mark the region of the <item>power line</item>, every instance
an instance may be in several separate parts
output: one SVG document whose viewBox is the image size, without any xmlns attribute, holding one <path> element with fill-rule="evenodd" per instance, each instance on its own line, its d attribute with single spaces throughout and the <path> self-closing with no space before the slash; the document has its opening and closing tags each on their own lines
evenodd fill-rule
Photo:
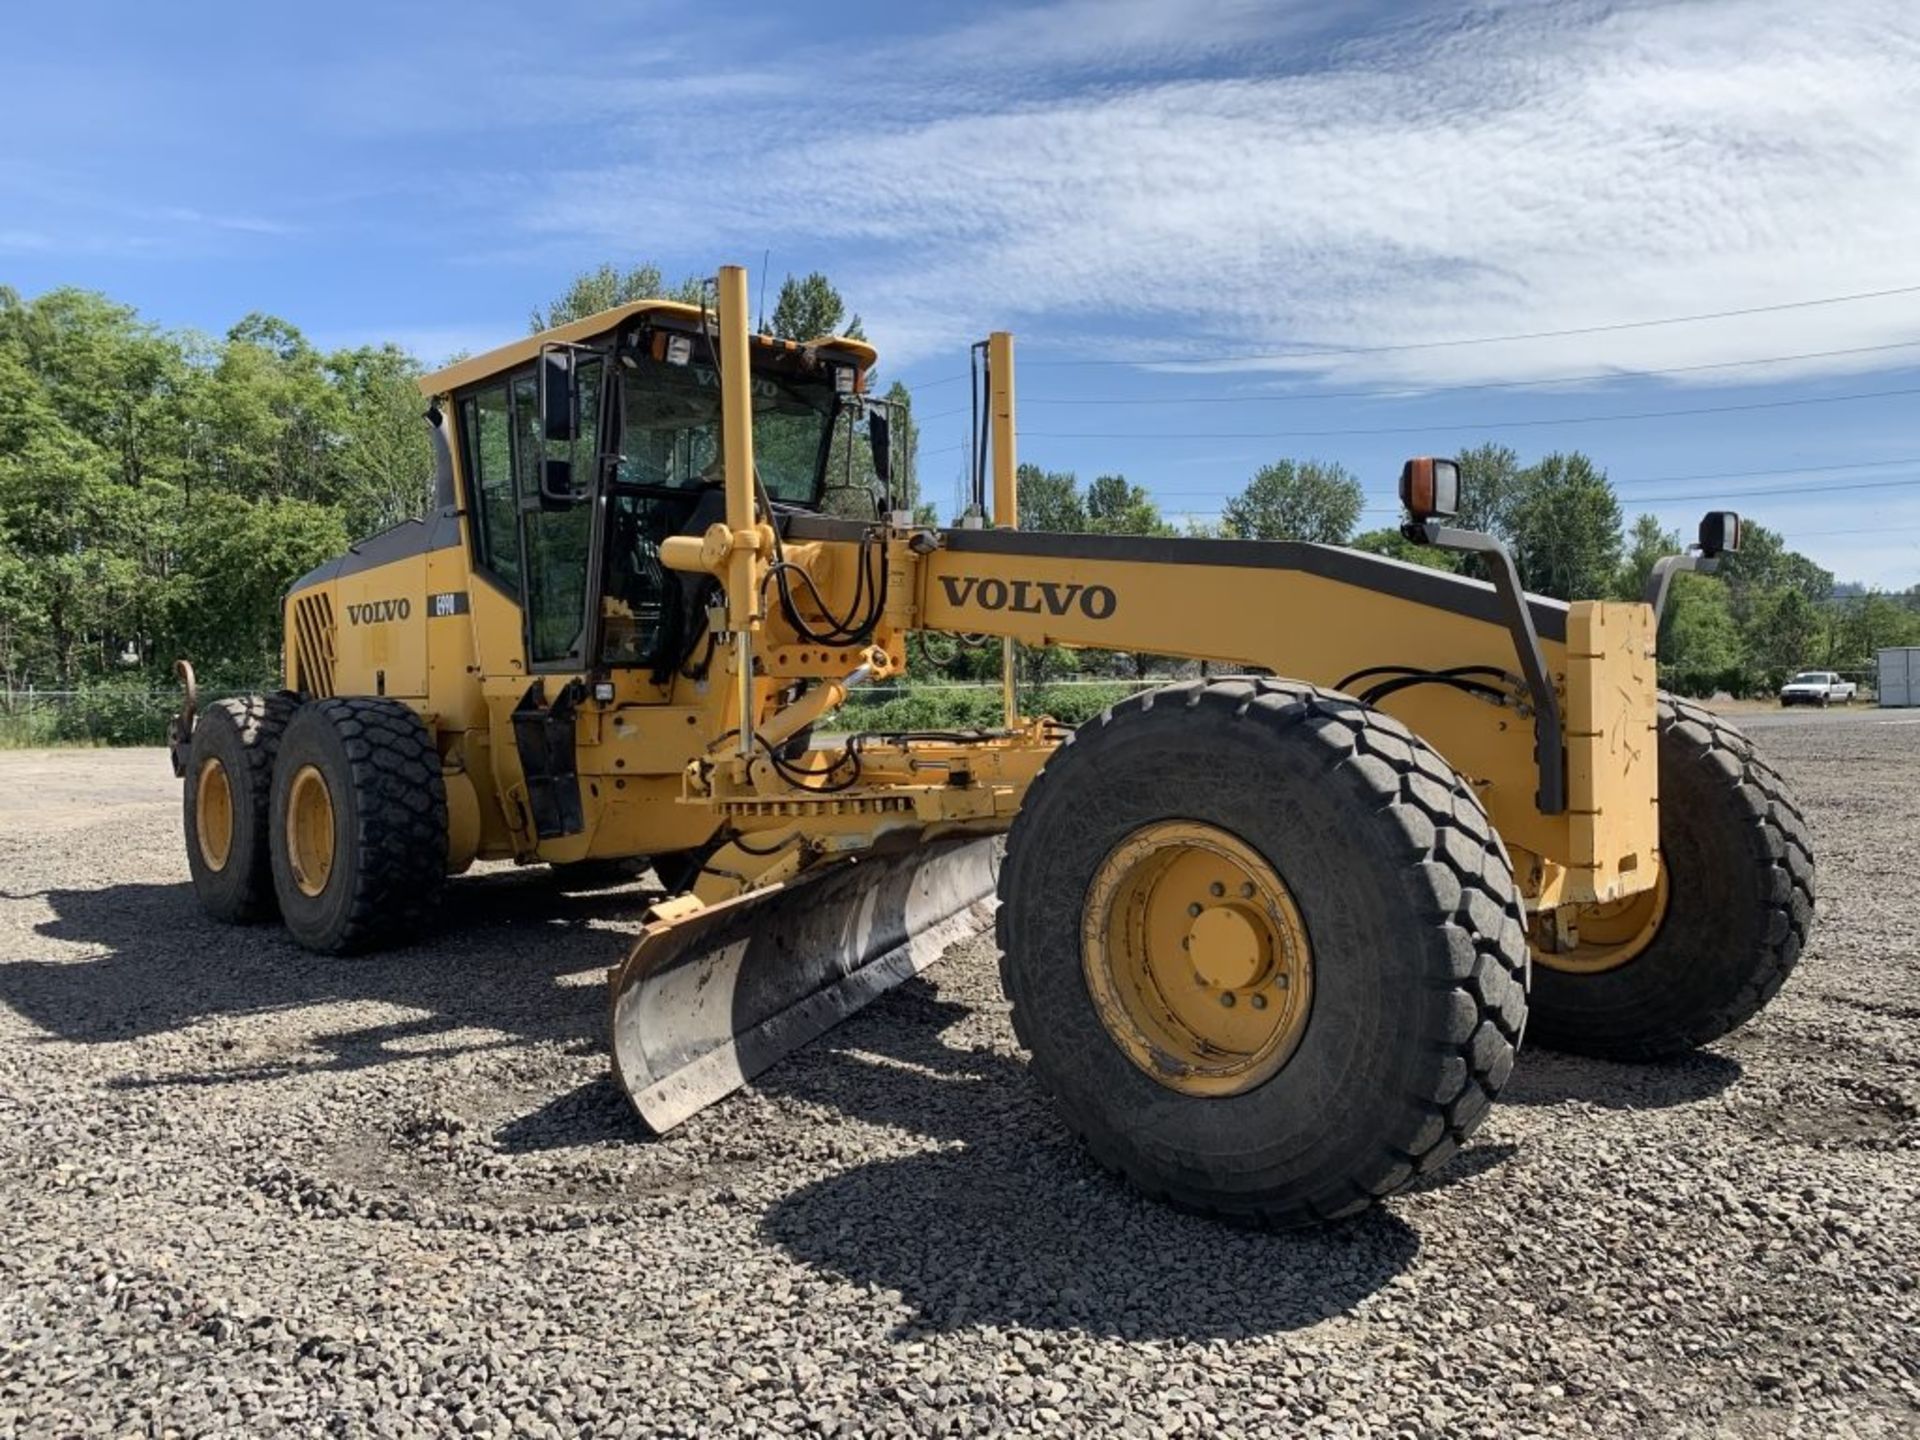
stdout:
<svg viewBox="0 0 1920 1440">
<path fill-rule="evenodd" d="M 1811 308 L 1920 292 L 1920 284 L 1719 311 L 1542 331 L 1363 347 L 1306 347 L 1289 351 L 1227 355 L 1154 358 L 1026 359 L 1020 363 L 1030 366 L 1087 366 L 1231 363 L 1393 353 L 1606 333 Z"/>
<path fill-rule="evenodd" d="M 1700 472 L 1680 475 L 1637 477 L 1611 481 L 1614 490 L 1635 487 L 1855 471 L 1920 464 L 1920 455 L 1875 461 L 1818 463 L 1804 466 L 1730 472 Z M 1698 494 L 1623 496 L 1635 504 L 1651 504 L 1667 499 L 1679 500 L 1734 495 L 1798 494 L 1811 498 L 1836 491 L 1881 488 L 1897 488 L 1916 482 L 1903 479 L 1832 485 L 1782 486 L 1730 492 L 1723 490 Z M 1202 489 L 1153 489 L 1156 500 L 1186 496 L 1208 498 L 1236 493 L 1227 487 L 1210 487 Z M 921 453 L 928 457 L 966 449 L 964 443 Z M 1369 511 L 1398 510 L 1398 506 L 1366 506 Z M 1219 513 L 1188 511 L 1177 505 L 1168 507 L 1183 513 Z"/>
<path fill-rule="evenodd" d="M 1346 399 L 1418 398 L 1422 396 L 1496 389 L 1527 388 L 1649 378 L 1919 348 L 1919 340 L 1831 350 L 1645 370 L 1624 370 L 1542 379 L 1494 381 L 1467 384 L 1249 395 L 1203 395 L 1180 397 L 1021 397 L 1021 405 L 1158 405 L 1275 403 Z M 927 419 L 961 413 L 958 408 Z"/>
<path fill-rule="evenodd" d="M 1610 481 L 1614 488 L 1690 483 L 1736 479 L 1770 478 L 1774 476 L 1862 470 L 1902 465 L 1920 465 L 1920 456 L 1869 462 L 1847 462 L 1739 472 L 1722 472 L 1660 477 L 1641 477 Z M 1216 486 L 1199 489 L 1162 489 L 1158 493 L 1164 495 L 1188 495 L 1202 498 L 1235 493 L 1227 487 Z M 1816 495 L 1838 486 L 1814 486 L 1802 493 Z"/>
<path fill-rule="evenodd" d="M 1798 531 L 1786 532 L 1783 538 L 1796 540 L 1829 536 L 1864 534 L 1910 533 L 1920 531 L 1920 526 L 1897 526 L 1893 527 L 1872 527 L 1819 531 Z"/>
<path fill-rule="evenodd" d="M 1777 496 L 1799 496 L 1811 499 L 1837 491 L 1909 488 L 1920 487 L 1920 476 L 1903 479 L 1856 482 L 1822 488 L 1817 491 L 1809 492 L 1793 486 L 1780 486 L 1743 490 L 1722 490 L 1644 497 L 1627 497 L 1631 503 L 1642 506 L 1669 502 L 1707 500 L 1759 499 Z M 1363 513 L 1397 513 L 1400 508 L 1397 504 L 1373 504 L 1363 506 Z M 1174 514 L 1219 515 L 1225 511 L 1199 511 L 1171 505 Z"/>
<path fill-rule="evenodd" d="M 1848 471 L 1920 463 L 1920 457 L 1907 457 L 1880 461 L 1819 464 L 1798 467 L 1738 472 L 1725 472 L 1659 477 L 1645 477 L 1613 482 L 1617 485 L 1680 483 L 1712 480 L 1756 478 L 1783 475 L 1820 473 L 1830 471 Z"/>
<path fill-rule="evenodd" d="M 1906 479 L 1852 482 L 1809 490 L 1791 486 L 1784 486 L 1742 491 L 1713 491 L 1634 497 L 1628 497 L 1633 503 L 1643 505 L 1672 501 L 1723 498 L 1752 498 L 1778 495 L 1799 496 L 1810 499 L 1841 491 L 1920 487 L 1920 478 Z"/>
<path fill-rule="evenodd" d="M 1742 412 L 1908 396 L 1920 393 L 1920 386 L 1870 392 L 1654 411 L 1518 420 L 1486 420 L 1464 423 L 1260 432 L 1058 432 L 1028 431 L 1030 437 L 1050 439 L 1207 440 L 1314 438 L 1487 430 L 1616 422 Z"/>
</svg>

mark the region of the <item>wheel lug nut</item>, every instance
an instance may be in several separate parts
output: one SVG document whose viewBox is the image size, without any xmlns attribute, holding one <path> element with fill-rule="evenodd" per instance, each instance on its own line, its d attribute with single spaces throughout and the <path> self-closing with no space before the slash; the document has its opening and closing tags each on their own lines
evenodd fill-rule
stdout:
<svg viewBox="0 0 1920 1440">
<path fill-rule="evenodd" d="M 1197 902 L 1189 904 L 1188 913 L 1190 917 L 1197 917 L 1202 913 L 1203 907 Z"/>
<path fill-rule="evenodd" d="M 1224 896 L 1225 892 L 1225 888 L 1222 883 L 1216 881 L 1211 884 L 1210 889 L 1210 893 L 1216 898 Z"/>
<path fill-rule="evenodd" d="M 1243 898 L 1252 898 L 1255 894 L 1255 886 L 1250 882 L 1243 882 L 1240 888 L 1240 893 Z"/>
<path fill-rule="evenodd" d="M 1264 1010 L 1267 1005 L 1267 1000 L 1264 994 L 1256 993 L 1251 998 L 1252 1007 L 1257 1010 Z"/>
<path fill-rule="evenodd" d="M 1236 1004 L 1236 997 L 1231 991 L 1221 993 L 1220 1002 L 1224 1007 L 1231 1008 Z"/>
</svg>

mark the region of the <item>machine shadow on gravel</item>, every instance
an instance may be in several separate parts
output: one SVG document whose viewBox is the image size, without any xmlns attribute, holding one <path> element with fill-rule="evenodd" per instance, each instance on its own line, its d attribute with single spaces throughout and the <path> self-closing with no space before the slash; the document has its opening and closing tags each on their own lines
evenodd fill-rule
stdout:
<svg viewBox="0 0 1920 1440">
<path fill-rule="evenodd" d="M 1018 1061 L 983 1045 L 956 1049 L 940 1033 L 972 1013 L 916 980 L 760 1078 L 759 1089 L 846 1113 L 861 1122 L 943 1141 L 939 1150 L 870 1161 L 810 1183 L 775 1203 L 762 1220 L 762 1232 L 796 1259 L 855 1281 L 897 1291 L 917 1315 L 905 1329 L 947 1330 L 989 1324 L 1077 1330 L 1127 1339 L 1242 1337 L 1298 1329 L 1347 1311 L 1411 1266 L 1419 1250 L 1417 1233 L 1386 1209 L 1317 1231 L 1264 1234 L 1177 1212 L 1102 1172 L 1057 1120 L 1049 1101 Z M 1512 1147 L 1472 1146 L 1422 1185 L 1428 1189 L 1457 1182 L 1505 1162 Z"/>
<path fill-rule="evenodd" d="M 611 1074 L 606 1072 L 592 1081 L 556 1095 L 532 1111 L 500 1126 L 493 1136 L 493 1146 L 500 1154 L 521 1155 L 585 1146 L 645 1141 L 646 1137 L 630 1103 Z"/>
<path fill-rule="evenodd" d="M 330 957 L 301 950 L 274 924 L 235 929 L 204 917 L 188 884 L 130 884 L 43 893 L 55 916 L 36 927 L 48 939 L 98 947 L 99 959 L 21 961 L 0 965 L 0 1001 L 57 1038 L 80 1043 L 113 1042 L 164 1034 L 210 1018 L 243 1016 L 334 1002 L 379 1001 L 428 1012 L 421 1018 L 314 1037 L 313 1044 L 334 1054 L 319 1068 L 352 1069 L 440 1052 L 418 1042 L 436 1034 L 488 1029 L 512 1038 L 492 1042 L 450 1041 L 444 1054 L 530 1041 L 603 1043 L 604 1008 L 599 985 L 562 984 L 563 978 L 606 968 L 623 954 L 626 937 L 593 922 L 637 917 L 653 895 L 644 889 L 567 895 L 540 874 L 505 873 L 464 878 L 451 886 L 436 935 L 419 945 L 367 956 Z M 127 1080 L 128 1084 L 222 1083 L 275 1077 L 301 1064 Z M 387 1048 L 401 1038 L 409 1042 L 404 1051 Z"/>
<path fill-rule="evenodd" d="M 1569 1055 L 1527 1046 L 1498 1102 L 1502 1106 L 1550 1106 L 1576 1101 L 1607 1109 L 1650 1110 L 1697 1103 L 1717 1096 L 1741 1079 L 1745 1071 L 1735 1058 L 1700 1049 L 1675 1059 L 1631 1064 Z"/>
</svg>

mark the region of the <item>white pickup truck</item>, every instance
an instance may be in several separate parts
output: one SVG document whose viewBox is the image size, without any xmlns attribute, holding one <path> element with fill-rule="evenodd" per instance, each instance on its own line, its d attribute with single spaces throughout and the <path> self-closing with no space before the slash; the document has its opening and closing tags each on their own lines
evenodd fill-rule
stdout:
<svg viewBox="0 0 1920 1440">
<path fill-rule="evenodd" d="M 1857 687 L 1854 682 L 1843 680 L 1837 673 L 1828 671 L 1804 671 L 1796 674 L 1780 689 L 1779 697 L 1782 707 L 1799 704 L 1825 706 L 1835 703 L 1850 703 L 1855 699 Z"/>
</svg>

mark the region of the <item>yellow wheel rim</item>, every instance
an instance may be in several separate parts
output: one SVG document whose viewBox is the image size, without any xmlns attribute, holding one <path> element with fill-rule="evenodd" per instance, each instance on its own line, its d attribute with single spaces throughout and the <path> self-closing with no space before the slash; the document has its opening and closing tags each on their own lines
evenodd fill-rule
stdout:
<svg viewBox="0 0 1920 1440">
<path fill-rule="evenodd" d="M 202 762 L 197 775 L 195 811 L 196 837 L 201 856 L 208 869 L 215 872 L 223 871 L 231 853 L 233 836 L 233 807 L 231 785 L 224 765 L 216 758 L 209 757 Z"/>
<path fill-rule="evenodd" d="M 1199 822 L 1167 820 L 1136 830 L 1105 858 L 1088 891 L 1082 918 L 1082 961 L 1087 986 L 1105 1028 L 1133 1063 L 1163 1085 L 1190 1096 L 1228 1096 L 1251 1089 L 1273 1076 L 1292 1055 L 1306 1027 L 1312 992 L 1311 956 L 1305 926 L 1288 888 L 1262 856 L 1228 832 Z"/>
<path fill-rule="evenodd" d="M 306 765 L 297 772 L 290 788 L 286 812 L 286 842 L 292 877 L 301 894 L 316 898 L 325 890 L 333 866 L 335 842 L 334 811 L 325 779 L 316 766 Z"/>
<path fill-rule="evenodd" d="M 1667 912 L 1669 893 L 1666 867 L 1662 866 L 1654 888 L 1617 901 L 1578 907 L 1574 917 L 1577 942 L 1571 950 L 1561 951 L 1548 944 L 1534 943 L 1534 961 L 1547 968 L 1577 974 L 1596 974 L 1622 967 L 1640 955 L 1655 938 Z M 1551 926 L 1553 915 L 1544 915 L 1543 924 Z"/>
</svg>

